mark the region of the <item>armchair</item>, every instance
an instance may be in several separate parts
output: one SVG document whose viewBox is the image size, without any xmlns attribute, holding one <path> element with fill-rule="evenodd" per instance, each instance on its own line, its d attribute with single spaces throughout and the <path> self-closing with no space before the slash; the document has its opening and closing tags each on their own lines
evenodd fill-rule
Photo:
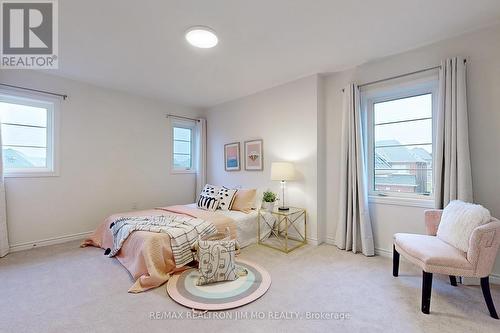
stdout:
<svg viewBox="0 0 500 333">
<path fill-rule="evenodd" d="M 457 287 L 456 276 L 480 278 L 482 291 L 491 317 L 499 319 L 491 296 L 489 284 L 489 276 L 492 270 L 500 243 L 500 221 L 494 218 L 487 224 L 477 227 L 473 232 L 469 240 L 469 250 L 465 253 L 439 239 L 436 235 L 443 210 L 426 210 L 425 215 L 425 223 L 427 235 L 400 233 L 394 234 L 393 257 L 393 276 L 398 277 L 400 254 L 423 270 L 421 310 L 425 315 L 430 313 L 430 305 L 433 273 L 449 275 L 451 284 Z"/>
</svg>

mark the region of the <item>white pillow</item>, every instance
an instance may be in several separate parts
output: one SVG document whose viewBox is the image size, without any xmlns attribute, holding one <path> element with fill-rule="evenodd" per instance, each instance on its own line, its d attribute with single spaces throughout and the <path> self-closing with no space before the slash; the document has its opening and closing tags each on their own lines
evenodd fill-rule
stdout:
<svg viewBox="0 0 500 333">
<path fill-rule="evenodd" d="M 230 189 L 225 187 L 221 187 L 223 188 L 220 188 L 217 194 L 217 196 L 219 200 L 219 209 L 224 210 L 230 210 L 232 206 L 234 201 L 235 195 L 237 191 L 236 189 Z"/>
<path fill-rule="evenodd" d="M 208 184 L 206 184 L 200 194 L 200 195 L 211 196 L 216 196 L 218 192 L 221 188 L 222 187 L 214 185 Z"/>
<path fill-rule="evenodd" d="M 438 228 L 437 237 L 449 244 L 464 252 L 467 252 L 469 248 L 469 240 L 474 229 L 482 225 L 488 223 L 491 219 L 490 211 L 480 205 L 472 204 L 456 200 L 450 202 L 444 209 Z"/>
<path fill-rule="evenodd" d="M 200 275 L 195 285 L 199 286 L 217 282 L 228 281 L 232 281 L 238 279 L 238 276 L 235 263 L 236 240 L 222 239 L 224 240 L 198 240 L 198 251 L 199 273 Z"/>
</svg>

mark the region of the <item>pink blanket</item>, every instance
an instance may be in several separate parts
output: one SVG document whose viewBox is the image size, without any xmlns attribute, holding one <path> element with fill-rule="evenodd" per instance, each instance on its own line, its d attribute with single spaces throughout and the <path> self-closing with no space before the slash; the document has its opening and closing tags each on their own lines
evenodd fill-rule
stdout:
<svg viewBox="0 0 500 333">
<path fill-rule="evenodd" d="M 167 281 L 172 273 L 180 269 L 175 269 L 175 264 L 172 252 L 169 235 L 164 233 L 156 233 L 144 231 L 135 231 L 129 236 L 116 256 L 115 256 L 120 262 L 130 273 L 135 281 L 128 292 L 136 293 L 160 286 Z M 147 210 L 110 215 L 95 231 L 91 236 L 82 243 L 81 247 L 91 246 L 100 247 L 104 249 L 112 247 L 113 239 L 109 226 L 115 220 L 120 217 L 147 216 L 160 216 L 166 212 L 195 217 L 210 221 L 215 225 L 219 232 L 223 232 L 228 226 L 231 232 L 231 236 L 236 240 L 236 227 L 233 220 L 219 213 L 206 211 L 186 206 L 179 205 L 177 206 L 163 207 Z"/>
</svg>

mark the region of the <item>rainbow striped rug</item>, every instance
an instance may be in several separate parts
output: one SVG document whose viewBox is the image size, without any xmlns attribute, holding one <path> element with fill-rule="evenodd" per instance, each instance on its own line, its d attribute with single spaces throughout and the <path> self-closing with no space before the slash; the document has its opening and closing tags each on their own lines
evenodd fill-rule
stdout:
<svg viewBox="0 0 500 333">
<path fill-rule="evenodd" d="M 199 276 L 198 269 L 190 269 L 174 275 L 167 281 L 167 291 L 171 298 L 178 303 L 189 308 L 200 310 L 224 310 L 239 307 L 254 301 L 266 293 L 271 284 L 271 278 L 269 274 L 266 270 L 254 263 L 245 260 L 237 260 L 236 264 L 245 268 L 249 273 L 245 276 L 240 277 L 234 281 L 228 281 L 200 286 L 195 285 Z"/>
</svg>

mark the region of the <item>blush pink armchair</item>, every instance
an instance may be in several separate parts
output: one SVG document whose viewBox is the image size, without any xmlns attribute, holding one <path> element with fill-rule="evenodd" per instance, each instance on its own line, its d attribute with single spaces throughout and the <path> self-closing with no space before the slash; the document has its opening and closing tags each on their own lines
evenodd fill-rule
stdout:
<svg viewBox="0 0 500 333">
<path fill-rule="evenodd" d="M 400 233 L 394 234 L 393 259 L 393 276 L 398 277 L 400 254 L 423 270 L 421 311 L 429 315 L 433 273 L 449 275 L 451 284 L 457 287 L 456 276 L 480 278 L 482 291 L 491 317 L 499 320 L 490 292 L 489 279 L 495 260 L 500 243 L 500 221 L 494 218 L 487 224 L 477 227 L 473 232 L 469 240 L 469 252 L 463 252 L 436 237 L 437 230 L 443 210 L 426 210 L 425 215 L 425 220 L 427 235 Z"/>
</svg>

